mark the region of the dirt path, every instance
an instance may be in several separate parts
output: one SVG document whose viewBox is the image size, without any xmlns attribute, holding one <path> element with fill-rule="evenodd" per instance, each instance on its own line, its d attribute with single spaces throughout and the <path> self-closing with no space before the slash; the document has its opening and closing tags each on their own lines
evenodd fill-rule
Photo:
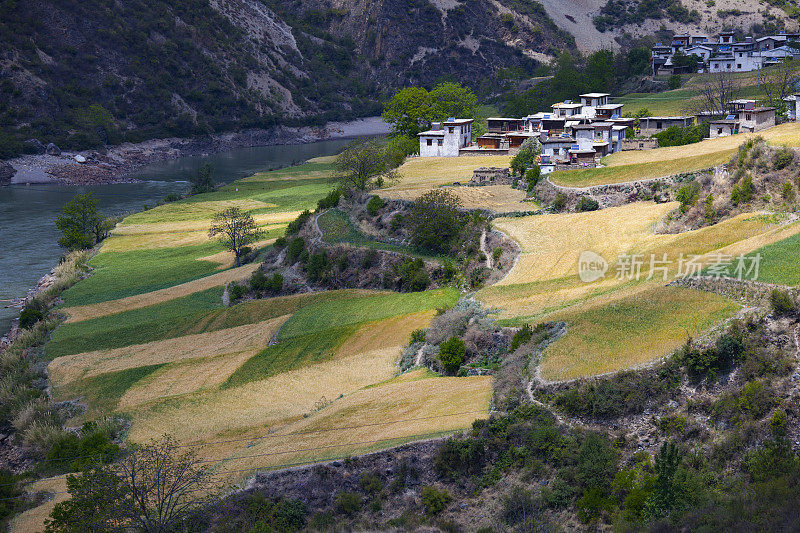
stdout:
<svg viewBox="0 0 800 533">
<path fill-rule="evenodd" d="M 487 231 L 484 229 L 480 237 L 480 249 L 484 254 L 486 258 L 486 268 L 490 270 L 493 268 L 493 258 L 491 252 L 487 248 L 486 243 Z"/>
</svg>

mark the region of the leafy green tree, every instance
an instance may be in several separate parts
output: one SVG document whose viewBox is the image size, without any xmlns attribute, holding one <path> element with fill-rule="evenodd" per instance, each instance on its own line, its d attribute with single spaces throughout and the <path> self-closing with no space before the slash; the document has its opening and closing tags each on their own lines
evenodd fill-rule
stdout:
<svg viewBox="0 0 800 533">
<path fill-rule="evenodd" d="M 230 207 L 214 216 L 209 233 L 210 237 L 218 237 L 222 245 L 228 250 L 234 253 L 236 267 L 241 265 L 241 257 L 247 247 L 259 238 L 261 232 L 252 217 L 237 207 Z"/>
<path fill-rule="evenodd" d="M 434 118 L 431 96 L 426 89 L 418 87 L 407 87 L 395 93 L 386 105 L 382 116 L 387 123 L 392 124 L 393 130 L 397 133 L 413 137 L 428 127 Z"/>
<path fill-rule="evenodd" d="M 60 247 L 70 250 L 89 249 L 104 238 L 111 229 L 110 222 L 98 212 L 98 201 L 92 193 L 77 194 L 73 199 L 66 203 L 56 219 L 56 225 L 63 235 L 57 240 Z"/>
<path fill-rule="evenodd" d="M 213 176 L 213 166 L 210 164 L 203 164 L 197 171 L 197 172 L 190 177 L 191 187 L 191 194 L 198 194 L 215 191 L 216 186 Z"/>
<path fill-rule="evenodd" d="M 432 104 L 434 120 L 445 120 L 450 117 L 461 118 L 475 118 L 477 115 L 477 97 L 470 89 L 457 83 L 450 82 L 446 82 L 437 85 L 429 92 Z"/>
<path fill-rule="evenodd" d="M 386 149 L 383 143 L 375 139 L 359 139 L 349 144 L 334 160 L 334 167 L 336 171 L 336 176 L 340 183 L 342 189 L 346 191 L 361 191 L 366 190 L 377 184 L 379 179 L 389 171 L 386 159 Z"/>
<path fill-rule="evenodd" d="M 602 49 L 590 54 L 587 60 L 586 73 L 590 89 L 596 91 L 611 92 L 614 88 L 615 80 L 614 56 L 612 50 Z"/>
<path fill-rule="evenodd" d="M 439 359 L 445 371 L 452 374 L 457 372 L 463 362 L 466 355 L 466 349 L 464 341 L 457 337 L 452 337 L 439 345 Z"/>
<path fill-rule="evenodd" d="M 407 219 L 411 243 L 415 246 L 438 253 L 449 253 L 462 229 L 464 218 L 459 210 L 462 204 L 459 198 L 451 192 L 444 189 L 435 189 L 420 196 L 411 207 Z"/>
<path fill-rule="evenodd" d="M 538 157 L 541 151 L 541 146 L 537 138 L 531 137 L 523 142 L 518 153 L 512 159 L 510 165 L 513 174 L 517 176 L 523 176 L 527 168 L 536 166 Z"/>
<path fill-rule="evenodd" d="M 655 459 L 654 468 L 656 476 L 653 492 L 645 503 L 645 515 L 651 519 L 657 519 L 668 515 L 670 511 L 677 507 L 682 497 L 678 485 L 675 481 L 675 475 L 682 462 L 681 452 L 674 442 L 666 442 L 661 448 Z"/>
</svg>

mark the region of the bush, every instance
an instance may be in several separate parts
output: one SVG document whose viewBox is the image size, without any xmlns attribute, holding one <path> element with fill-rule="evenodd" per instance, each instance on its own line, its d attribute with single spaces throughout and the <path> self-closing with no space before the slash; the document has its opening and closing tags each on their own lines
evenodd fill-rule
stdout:
<svg viewBox="0 0 800 533">
<path fill-rule="evenodd" d="M 476 475 L 482 470 L 486 457 L 485 443 L 482 439 L 470 438 L 463 439 L 449 439 L 440 447 L 434 460 L 434 468 L 439 475 L 452 479 L 457 475 Z"/>
<path fill-rule="evenodd" d="M 681 213 L 686 213 L 690 207 L 694 206 L 698 200 L 701 187 L 698 182 L 693 182 L 680 188 L 676 194 L 676 200 L 680 202 L 680 209 Z"/>
<path fill-rule="evenodd" d="M 411 243 L 415 246 L 437 253 L 449 253 L 456 244 L 464 226 L 464 216 L 460 213 L 461 201 L 455 194 L 444 189 L 434 189 L 418 198 L 411 207 L 408 219 L 408 223 Z"/>
<path fill-rule="evenodd" d="M 439 345 L 439 359 L 445 371 L 452 374 L 457 372 L 464 360 L 466 353 L 466 349 L 464 341 L 457 337 L 452 337 Z"/>
<path fill-rule="evenodd" d="M 358 494 L 347 492 L 341 492 L 336 496 L 334 505 L 338 513 L 348 516 L 352 516 L 361 510 L 362 500 Z"/>
<path fill-rule="evenodd" d="M 446 489 L 439 490 L 432 486 L 423 486 L 420 495 L 422 504 L 425 508 L 428 515 L 436 515 L 442 512 L 452 500 L 452 497 Z"/>
<path fill-rule="evenodd" d="M 594 211 L 599 209 L 599 202 L 587 196 L 582 196 L 578 202 L 576 206 L 576 211 L 581 212 Z"/>
<path fill-rule="evenodd" d="M 786 147 L 782 147 L 776 151 L 773 157 L 773 165 L 776 170 L 781 170 L 787 167 L 793 162 L 794 158 L 794 151 Z"/>
<path fill-rule="evenodd" d="M 781 194 L 782 198 L 787 201 L 792 201 L 795 197 L 795 193 L 794 188 L 791 182 L 785 182 L 782 189 Z"/>
<path fill-rule="evenodd" d="M 375 473 L 364 473 L 361 477 L 359 482 L 361 487 L 366 493 L 374 495 L 380 493 L 383 489 L 383 483 L 379 475 Z"/>
<path fill-rule="evenodd" d="M 525 179 L 527 183 L 527 190 L 530 191 L 538 184 L 541 179 L 541 169 L 537 164 L 528 169 L 525 175 Z"/>
<path fill-rule="evenodd" d="M 785 315 L 794 312 L 796 307 L 794 301 L 790 295 L 786 292 L 775 289 L 770 293 L 770 303 L 773 310 L 776 315 Z"/>
<path fill-rule="evenodd" d="M 120 447 L 112 442 L 110 432 L 107 428 L 102 428 L 92 422 L 88 422 L 82 427 L 80 435 L 70 432 L 63 432 L 51 445 L 45 456 L 44 464 L 47 469 L 61 471 L 78 471 L 84 469 L 97 462 L 109 464 L 116 458 L 120 451 Z"/>
<path fill-rule="evenodd" d="M 295 220 L 291 222 L 287 225 L 286 234 L 287 236 L 295 234 L 299 232 L 312 215 L 311 211 L 305 210 Z"/>
<path fill-rule="evenodd" d="M 378 212 L 382 208 L 386 205 L 385 201 L 380 197 L 374 194 L 367 203 L 366 208 L 369 215 L 373 217 L 377 216 Z"/>
<path fill-rule="evenodd" d="M 426 330 L 422 329 L 417 329 L 412 331 L 410 339 L 410 344 L 424 343 L 426 336 Z"/>
<path fill-rule="evenodd" d="M 676 74 L 669 76 L 668 83 L 668 87 L 670 90 L 674 90 L 680 88 L 682 83 L 681 76 L 677 74 Z"/>
<path fill-rule="evenodd" d="M 752 177 L 748 172 L 741 180 L 741 181 L 734 186 L 731 193 L 731 203 L 736 206 L 748 203 L 752 200 L 755 194 L 755 187 L 752 181 Z"/>
<path fill-rule="evenodd" d="M 306 265 L 306 272 L 310 281 L 315 282 L 324 281 L 327 277 L 331 267 L 331 263 L 325 251 L 324 251 L 310 255 Z"/>
<path fill-rule="evenodd" d="M 247 290 L 245 286 L 235 282 L 233 282 L 228 285 L 228 290 L 231 301 L 235 301 L 241 298 L 246 294 Z"/>
<path fill-rule="evenodd" d="M 521 345 L 525 344 L 530 341 L 533 335 L 533 330 L 529 324 L 524 324 L 520 330 L 515 333 L 512 339 L 509 351 L 512 352 L 516 351 Z"/>
<path fill-rule="evenodd" d="M 302 254 L 306 251 L 305 240 L 301 237 L 296 237 L 290 241 L 287 247 L 286 256 L 289 262 L 289 264 L 293 264 L 298 261 Z"/>
<path fill-rule="evenodd" d="M 559 193 L 554 200 L 552 204 L 553 209 L 556 213 L 564 210 L 566 206 L 566 196 L 560 193 Z"/>
<path fill-rule="evenodd" d="M 322 210 L 332 208 L 338 205 L 342 195 L 341 189 L 335 189 L 329 193 L 326 197 L 318 201 L 317 208 L 318 210 Z"/>
<path fill-rule="evenodd" d="M 19 322 L 19 327 L 23 329 L 29 329 L 33 326 L 38 322 L 44 318 L 44 314 L 41 310 L 32 308 L 26 308 L 20 313 Z"/>
</svg>

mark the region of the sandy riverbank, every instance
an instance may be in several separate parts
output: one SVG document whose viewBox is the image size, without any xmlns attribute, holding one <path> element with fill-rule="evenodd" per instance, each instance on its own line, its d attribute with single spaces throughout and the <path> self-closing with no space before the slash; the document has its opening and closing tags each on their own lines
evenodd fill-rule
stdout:
<svg viewBox="0 0 800 533">
<path fill-rule="evenodd" d="M 206 155 L 239 148 L 260 146 L 301 144 L 325 140 L 384 134 L 389 133 L 389 126 L 379 117 L 369 117 L 353 121 L 328 123 L 323 127 L 295 127 L 278 126 L 269 129 L 247 130 L 240 132 L 221 134 L 198 138 L 178 138 L 156 139 L 138 143 L 127 143 L 101 150 L 65 151 L 58 155 L 39 154 L 24 156 L 7 161 L 17 171 L 11 179 L 11 184 L 30 184 L 53 183 L 80 185 L 89 185 L 135 181 L 125 177 L 134 169 L 154 162 L 194 155 Z M 79 164 L 75 159 L 76 154 L 83 156 L 87 161 Z"/>
</svg>

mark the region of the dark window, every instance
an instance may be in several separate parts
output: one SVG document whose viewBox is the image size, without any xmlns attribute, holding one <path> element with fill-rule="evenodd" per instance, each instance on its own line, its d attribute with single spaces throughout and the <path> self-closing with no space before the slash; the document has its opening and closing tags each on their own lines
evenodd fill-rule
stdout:
<svg viewBox="0 0 800 533">
<path fill-rule="evenodd" d="M 449 127 L 449 132 L 450 134 L 454 133 L 454 129 L 453 127 Z"/>
<path fill-rule="evenodd" d="M 427 139 L 427 146 L 432 146 L 432 139 Z"/>
<path fill-rule="evenodd" d="M 442 139 L 438 139 L 437 141 L 437 145 L 440 146 L 444 145 L 443 144 L 443 140 Z"/>
</svg>

